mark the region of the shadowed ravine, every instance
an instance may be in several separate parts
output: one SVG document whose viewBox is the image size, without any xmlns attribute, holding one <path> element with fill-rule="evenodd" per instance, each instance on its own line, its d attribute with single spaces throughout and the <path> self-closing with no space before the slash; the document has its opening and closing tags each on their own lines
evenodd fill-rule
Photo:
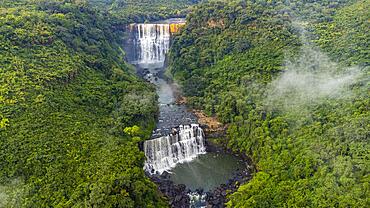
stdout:
<svg viewBox="0 0 370 208">
<path fill-rule="evenodd" d="M 178 91 L 175 86 L 168 81 L 164 75 L 166 54 L 170 47 L 170 40 L 173 32 L 177 32 L 178 28 L 184 23 L 183 20 L 176 19 L 150 24 L 130 24 L 128 38 L 125 48 L 127 52 L 127 58 L 129 62 L 136 66 L 138 75 L 156 86 L 157 90 L 159 105 L 159 115 L 156 130 L 153 131 L 152 138 L 144 143 L 144 151 L 147 159 L 144 167 L 147 173 L 153 176 L 161 174 L 173 184 L 182 184 L 186 185 L 188 195 L 191 200 L 190 207 L 204 207 L 206 204 L 206 194 L 198 194 L 204 191 L 208 192 L 226 182 L 235 175 L 236 171 L 242 169 L 243 161 L 231 155 L 224 153 L 206 153 L 206 139 L 202 129 L 199 126 L 196 116 L 183 105 L 175 104 L 176 96 Z M 170 204 L 174 206 L 175 202 Z"/>
</svg>

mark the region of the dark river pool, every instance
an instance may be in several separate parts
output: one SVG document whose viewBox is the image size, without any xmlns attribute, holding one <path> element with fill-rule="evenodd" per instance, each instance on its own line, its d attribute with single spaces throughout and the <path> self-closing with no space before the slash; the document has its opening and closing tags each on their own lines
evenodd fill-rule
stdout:
<svg viewBox="0 0 370 208">
<path fill-rule="evenodd" d="M 239 169 L 243 168 L 244 163 L 234 156 L 229 154 L 221 153 L 210 152 L 199 156 L 190 162 L 179 164 L 171 170 L 171 179 L 177 184 L 185 184 L 190 190 L 202 189 L 205 191 L 209 191 L 225 182 L 232 177 L 234 172 Z"/>
</svg>

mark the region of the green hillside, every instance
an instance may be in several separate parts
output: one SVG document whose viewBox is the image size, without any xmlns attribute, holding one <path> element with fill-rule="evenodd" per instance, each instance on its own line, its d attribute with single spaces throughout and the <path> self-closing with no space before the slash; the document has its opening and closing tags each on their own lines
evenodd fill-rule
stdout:
<svg viewBox="0 0 370 208">
<path fill-rule="evenodd" d="M 187 16 L 187 24 L 173 39 L 168 59 L 169 65 L 168 73 L 180 84 L 189 106 L 203 110 L 206 114 L 215 116 L 228 127 L 226 137 L 215 139 L 236 153 L 241 153 L 250 157 L 257 169 L 250 181 L 240 186 L 236 192 L 228 194 L 227 207 L 370 207 L 370 108 L 369 23 L 370 0 L 301 1 L 189 0 L 2 0 L 0 7 L 0 207 L 169 207 L 168 201 L 143 171 L 145 155 L 139 149 L 139 142 L 149 138 L 155 125 L 158 108 L 155 87 L 136 76 L 133 67 L 125 63 L 123 47 L 124 26 L 129 23 L 161 20 L 166 18 Z"/>
<path fill-rule="evenodd" d="M 0 141 L 0 207 L 157 207 L 166 206 L 156 190 L 155 186 L 143 173 L 144 154 L 139 151 L 137 142 L 149 137 L 154 124 L 154 117 L 157 111 L 155 89 L 135 77 L 132 71 L 123 61 L 123 52 L 119 45 L 120 35 L 119 31 L 112 31 L 111 23 L 102 15 L 84 4 L 68 3 L 57 1 L 40 1 L 36 3 L 21 1 L 17 4 L 11 1 L 2 3 L 0 10 L 0 108 L 1 116 Z"/>
<path fill-rule="evenodd" d="M 97 6 L 99 9 L 104 8 L 107 12 L 111 14 L 118 23 L 122 23 L 122 20 L 129 23 L 136 22 L 140 22 L 161 20 L 174 17 L 185 17 L 187 13 L 188 7 L 201 1 L 199 0 L 89 0 L 90 4 Z"/>
<path fill-rule="evenodd" d="M 229 197 L 228 207 L 369 207 L 369 147 L 370 123 L 369 104 L 370 100 L 369 79 L 369 1 L 360 0 L 355 2 L 351 1 L 290 1 L 290 3 L 277 1 L 210 1 L 197 7 L 187 16 L 188 24 L 180 35 L 175 38 L 170 54 L 171 72 L 180 83 L 190 105 L 202 109 L 210 115 L 215 115 L 223 122 L 229 124 L 227 146 L 235 151 L 251 156 L 259 171 L 250 182 L 240 187 L 238 191 Z"/>
</svg>

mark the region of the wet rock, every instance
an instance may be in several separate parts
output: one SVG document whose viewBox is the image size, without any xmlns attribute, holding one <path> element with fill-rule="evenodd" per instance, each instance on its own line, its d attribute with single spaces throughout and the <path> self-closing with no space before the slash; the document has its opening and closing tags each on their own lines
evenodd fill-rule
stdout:
<svg viewBox="0 0 370 208">
<path fill-rule="evenodd" d="M 174 200 L 176 202 L 178 202 L 182 200 L 182 196 L 181 195 L 177 195 Z"/>
<path fill-rule="evenodd" d="M 226 190 L 224 190 L 221 192 L 221 196 L 226 197 Z"/>
<path fill-rule="evenodd" d="M 202 195 L 204 192 L 205 191 L 201 188 L 197 189 L 194 191 L 196 192 L 200 195 Z"/>
<path fill-rule="evenodd" d="M 161 176 L 161 178 L 163 178 L 165 180 L 169 180 L 170 178 L 170 174 L 166 171 L 164 171 Z"/>
<path fill-rule="evenodd" d="M 182 192 L 180 193 L 185 192 L 186 192 L 185 189 L 186 191 L 186 186 L 184 184 L 180 184 L 176 186 L 177 192 Z"/>
<path fill-rule="evenodd" d="M 226 184 L 222 184 L 218 187 L 207 193 L 206 202 L 207 200 L 207 207 L 218 208 L 222 208 L 226 206 L 224 205 L 227 201 L 227 197 L 228 193 L 232 193 L 236 191 L 239 187 L 240 185 L 245 183 L 251 179 L 250 170 L 248 165 L 246 165 L 246 169 L 236 171 L 233 176 L 233 177 L 228 180 Z"/>
<path fill-rule="evenodd" d="M 148 177 L 150 177 L 152 181 L 158 185 L 159 191 L 165 195 L 169 200 L 170 206 L 174 208 L 188 208 L 190 205 L 190 199 L 188 195 L 187 194 L 189 190 L 187 189 L 185 185 L 181 184 L 177 185 L 173 183 L 170 179 L 170 174 L 166 171 L 164 171 L 161 175 L 157 174 L 158 175 L 148 175 Z"/>
</svg>

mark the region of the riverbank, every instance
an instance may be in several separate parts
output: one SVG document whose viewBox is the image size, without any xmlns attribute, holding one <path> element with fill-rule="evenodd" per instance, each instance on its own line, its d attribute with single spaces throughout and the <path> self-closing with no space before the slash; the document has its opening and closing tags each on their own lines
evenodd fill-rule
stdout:
<svg viewBox="0 0 370 208">
<path fill-rule="evenodd" d="M 198 122 L 203 129 L 205 133 L 206 143 L 206 152 L 214 152 L 224 154 L 229 154 L 233 155 L 243 161 L 246 167 L 242 169 L 235 172 L 231 178 L 226 182 L 208 192 L 203 193 L 202 189 L 197 191 L 199 195 L 206 194 L 206 203 L 207 207 L 224 207 L 224 204 L 228 201 L 227 198 L 228 195 L 236 192 L 240 185 L 248 182 L 252 178 L 252 174 L 256 172 L 257 170 L 252 161 L 251 158 L 244 154 L 235 152 L 228 148 L 227 144 L 228 142 L 226 132 L 228 126 L 221 123 L 216 116 L 207 116 L 203 111 L 195 109 L 191 109 L 198 119 Z M 179 89 L 177 92 L 176 103 L 180 105 L 187 105 L 187 98 L 181 95 Z"/>
<path fill-rule="evenodd" d="M 255 169 L 251 162 L 250 158 L 242 154 L 238 154 L 233 152 L 225 146 L 219 143 L 214 142 L 215 138 L 206 138 L 206 152 L 215 152 L 223 154 L 231 154 L 238 158 L 243 162 L 245 166 L 241 169 L 234 172 L 232 177 L 227 181 L 219 186 L 210 191 L 206 193 L 206 197 L 207 207 L 213 208 L 224 207 L 224 204 L 228 201 L 227 198 L 228 195 L 236 192 L 240 185 L 247 183 L 252 177 L 252 175 L 255 171 Z"/>
</svg>

